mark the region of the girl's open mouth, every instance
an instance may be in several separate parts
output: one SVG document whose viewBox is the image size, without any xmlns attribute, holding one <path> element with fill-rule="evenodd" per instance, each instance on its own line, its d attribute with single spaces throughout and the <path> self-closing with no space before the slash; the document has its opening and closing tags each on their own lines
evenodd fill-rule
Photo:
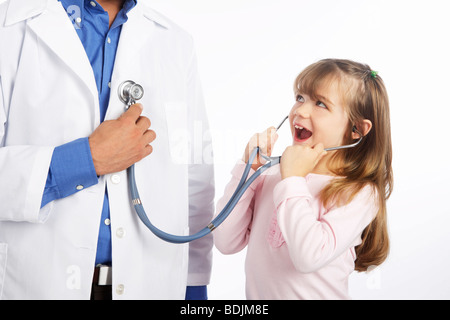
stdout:
<svg viewBox="0 0 450 320">
<path fill-rule="evenodd" d="M 294 137 L 296 141 L 303 142 L 310 138 L 312 136 L 312 132 L 305 128 L 298 125 L 294 125 L 295 131 L 295 135 Z"/>
</svg>

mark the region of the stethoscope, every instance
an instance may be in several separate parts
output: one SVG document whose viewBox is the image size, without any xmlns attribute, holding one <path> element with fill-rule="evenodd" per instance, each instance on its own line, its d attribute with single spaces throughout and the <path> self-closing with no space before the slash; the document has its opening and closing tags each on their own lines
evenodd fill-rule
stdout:
<svg viewBox="0 0 450 320">
<path fill-rule="evenodd" d="M 164 232 L 153 225 L 150 221 L 143 207 L 136 184 L 134 164 L 127 169 L 128 178 L 131 195 L 131 203 L 140 219 L 148 229 L 161 239 L 167 242 L 179 244 L 189 242 L 206 236 L 219 226 L 229 215 L 233 210 L 239 200 L 250 185 L 264 172 L 271 167 L 280 163 L 281 156 L 270 157 L 260 153 L 257 146 L 252 152 L 246 165 L 243 174 L 235 191 L 228 202 L 223 209 L 208 225 L 198 232 L 194 234 L 186 236 L 175 235 Z M 121 101 L 125 103 L 127 108 L 133 104 L 138 100 L 142 98 L 144 91 L 141 86 L 132 81 L 128 80 L 122 83 L 119 87 L 119 97 Z M 252 163 L 259 152 L 260 154 L 260 156 L 268 162 L 260 167 L 248 178 Z M 353 126 L 353 131 L 358 133 L 360 137 L 357 142 L 352 144 L 330 148 L 326 148 L 325 151 L 331 151 L 341 149 L 354 147 L 360 143 L 364 136 Z M 288 118 L 287 115 L 276 129 L 277 132 Z"/>
</svg>

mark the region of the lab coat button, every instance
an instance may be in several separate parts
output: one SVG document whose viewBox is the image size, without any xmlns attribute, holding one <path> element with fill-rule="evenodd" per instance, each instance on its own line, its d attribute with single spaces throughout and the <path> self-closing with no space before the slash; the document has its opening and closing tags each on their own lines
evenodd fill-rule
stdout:
<svg viewBox="0 0 450 320">
<path fill-rule="evenodd" d="M 120 285 L 117 285 L 116 289 L 116 293 L 119 295 L 122 295 L 124 292 L 124 285 L 122 284 L 118 284 Z"/>
<path fill-rule="evenodd" d="M 122 178 L 118 175 L 115 174 L 111 176 L 111 179 L 112 183 L 116 184 L 120 183 L 121 179 Z"/>
<path fill-rule="evenodd" d="M 76 188 L 76 190 L 81 190 L 85 187 L 82 185 L 77 185 Z"/>
<path fill-rule="evenodd" d="M 125 235 L 125 230 L 121 227 L 117 229 L 116 232 L 116 236 L 119 238 L 123 238 Z"/>
</svg>

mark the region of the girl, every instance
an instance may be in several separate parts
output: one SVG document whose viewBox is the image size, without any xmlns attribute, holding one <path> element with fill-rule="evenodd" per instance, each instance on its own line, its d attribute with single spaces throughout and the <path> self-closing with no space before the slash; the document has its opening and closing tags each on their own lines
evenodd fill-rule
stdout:
<svg viewBox="0 0 450 320">
<path fill-rule="evenodd" d="M 348 288 L 348 277 L 354 270 L 365 271 L 368 267 L 381 264 L 387 258 L 389 247 L 386 218 L 386 202 L 392 190 L 391 145 L 388 97 L 382 79 L 366 65 L 346 60 L 326 59 L 309 66 L 297 77 L 294 87 L 296 101 L 289 115 L 289 119 L 293 142 L 283 153 L 280 164 L 269 169 L 252 184 L 242 197 L 231 215 L 214 233 L 216 246 L 223 254 L 234 254 L 247 246 L 246 271 L 246 294 L 248 299 L 349 299 Z M 258 145 L 262 153 L 269 155 L 278 135 L 273 127 L 251 138 L 243 158 L 232 171 L 232 178 L 217 205 L 217 212 L 221 211 L 238 184 L 251 151 Z M 353 148 L 326 152 L 324 148 L 350 144 L 364 135 L 360 144 Z M 262 165 L 259 156 L 251 166 L 255 170 Z"/>
</svg>

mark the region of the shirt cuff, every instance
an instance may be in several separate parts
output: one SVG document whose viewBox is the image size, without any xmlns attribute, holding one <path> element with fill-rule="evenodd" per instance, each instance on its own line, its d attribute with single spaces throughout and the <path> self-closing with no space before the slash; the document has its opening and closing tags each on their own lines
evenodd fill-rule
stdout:
<svg viewBox="0 0 450 320">
<path fill-rule="evenodd" d="M 206 285 L 204 286 L 187 286 L 186 289 L 186 293 L 185 300 L 206 300 L 208 299 L 207 294 L 207 287 Z"/>
<path fill-rule="evenodd" d="M 55 194 L 55 198 L 63 198 L 89 187 L 98 183 L 98 179 L 93 162 L 88 138 L 81 138 L 57 147 L 54 150 L 50 166 L 49 175 L 52 179 L 56 187 L 57 192 Z"/>
</svg>

